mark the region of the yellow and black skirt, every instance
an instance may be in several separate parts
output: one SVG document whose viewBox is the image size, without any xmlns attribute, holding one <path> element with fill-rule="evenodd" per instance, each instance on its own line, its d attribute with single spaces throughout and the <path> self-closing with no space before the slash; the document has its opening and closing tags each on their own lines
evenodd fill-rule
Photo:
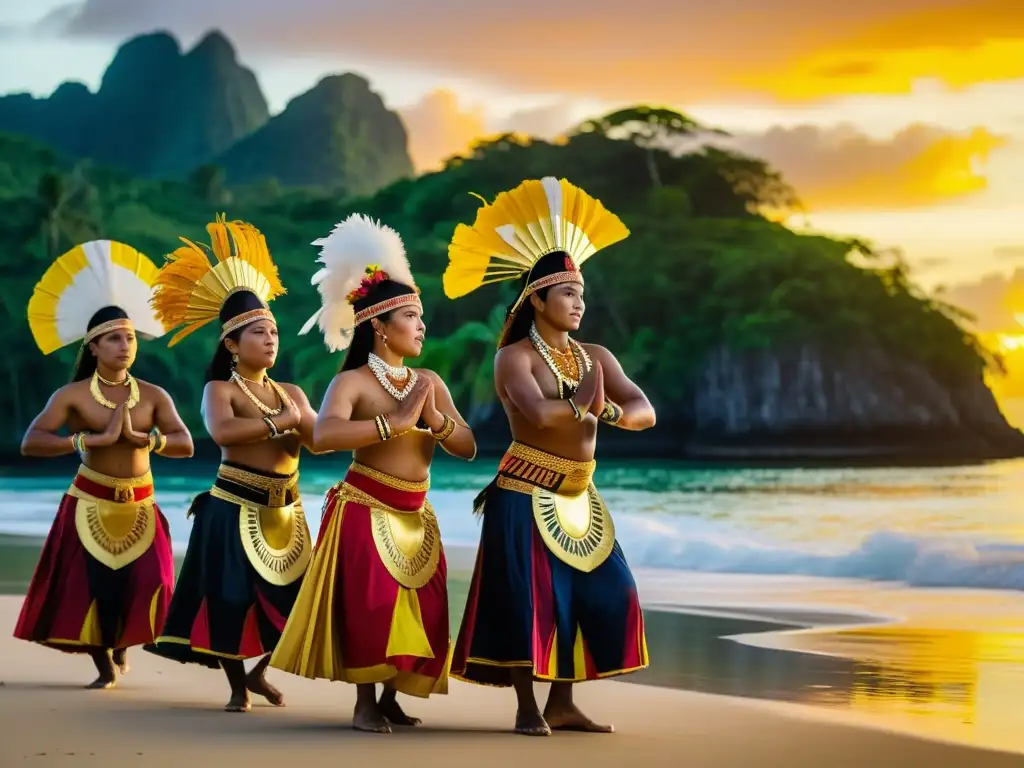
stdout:
<svg viewBox="0 0 1024 768">
<path fill-rule="evenodd" d="M 297 474 L 289 476 L 269 474 L 224 461 L 220 467 L 214 487 L 195 499 L 188 514 L 194 516 L 193 528 L 164 628 L 155 645 L 146 649 L 169 659 L 218 667 L 220 659 L 241 660 L 260 657 L 274 650 L 297 596 L 311 555 L 313 545 L 298 493 Z"/>
</svg>

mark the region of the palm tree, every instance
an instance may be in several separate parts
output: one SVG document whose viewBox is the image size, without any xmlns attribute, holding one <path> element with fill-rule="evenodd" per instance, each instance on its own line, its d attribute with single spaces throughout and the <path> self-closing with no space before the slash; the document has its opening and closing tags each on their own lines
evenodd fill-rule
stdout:
<svg viewBox="0 0 1024 768">
<path fill-rule="evenodd" d="M 573 133 L 596 133 L 615 139 L 617 134 L 645 149 L 647 169 L 653 188 L 661 188 L 662 184 L 656 160 L 656 152 L 682 139 L 709 133 L 720 135 L 728 135 L 723 131 L 706 127 L 693 119 L 675 110 L 640 105 L 609 113 L 601 117 L 583 121 Z"/>
</svg>

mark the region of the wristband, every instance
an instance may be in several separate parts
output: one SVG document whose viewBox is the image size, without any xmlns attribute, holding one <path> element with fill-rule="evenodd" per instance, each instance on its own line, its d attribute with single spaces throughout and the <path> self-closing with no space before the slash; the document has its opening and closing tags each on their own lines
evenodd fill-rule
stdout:
<svg viewBox="0 0 1024 768">
<path fill-rule="evenodd" d="M 456 428 L 457 424 L 454 419 L 443 413 L 443 424 L 441 429 L 435 432 L 431 429 L 431 433 L 437 442 L 442 442 L 449 438 Z"/>
</svg>

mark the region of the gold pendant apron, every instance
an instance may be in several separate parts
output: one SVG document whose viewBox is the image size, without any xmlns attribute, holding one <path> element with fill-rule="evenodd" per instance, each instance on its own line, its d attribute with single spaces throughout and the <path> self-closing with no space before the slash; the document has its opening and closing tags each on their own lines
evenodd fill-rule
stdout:
<svg viewBox="0 0 1024 768">
<path fill-rule="evenodd" d="M 73 488 L 70 494 L 77 497 L 75 516 L 76 531 L 85 550 L 99 562 L 109 568 L 116 570 L 131 564 L 148 550 L 154 539 L 157 524 L 153 498 L 136 502 L 116 502 L 99 499 Z"/>
<path fill-rule="evenodd" d="M 425 501 L 420 509 L 415 511 L 403 511 L 390 508 L 363 491 L 345 483 L 342 490 L 342 503 L 352 502 L 367 506 L 370 511 L 370 521 L 373 538 L 379 557 L 391 575 L 401 586 L 411 589 L 418 589 L 426 585 L 436 572 L 440 560 L 441 542 L 439 527 L 434 511 L 429 502 Z"/>
<path fill-rule="evenodd" d="M 239 510 L 239 534 L 249 562 L 263 579 L 276 586 L 287 586 L 303 576 L 310 561 L 312 553 L 311 538 L 300 498 L 290 505 L 273 507 L 256 504 L 213 487 L 211 496 L 238 504 Z"/>
<path fill-rule="evenodd" d="M 614 525 L 610 515 L 596 488 L 591 483 L 582 493 L 567 496 L 535 485 L 532 490 L 532 506 L 536 525 L 544 543 L 556 557 L 577 570 L 584 572 L 591 572 L 603 563 L 612 552 L 615 541 Z"/>
</svg>

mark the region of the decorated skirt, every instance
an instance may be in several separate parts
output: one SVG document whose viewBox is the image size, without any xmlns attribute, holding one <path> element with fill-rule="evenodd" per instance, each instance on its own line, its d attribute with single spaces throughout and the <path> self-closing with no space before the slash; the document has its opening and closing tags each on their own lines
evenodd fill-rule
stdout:
<svg viewBox="0 0 1024 768">
<path fill-rule="evenodd" d="M 145 649 L 182 663 L 197 663 L 216 668 L 222 659 L 242 660 L 264 656 L 274 650 L 300 587 L 311 555 L 312 544 L 298 492 L 297 475 L 285 476 L 259 472 L 226 461 L 220 466 L 214 488 L 197 496 L 188 513 L 194 517 L 190 539 L 164 628 L 155 645 Z"/>
<path fill-rule="evenodd" d="M 39 643 L 69 652 L 86 652 L 151 643 L 161 630 L 173 590 L 174 568 L 168 525 L 154 501 L 152 475 L 129 479 L 104 476 L 82 465 L 62 499 L 33 576 L 13 636 Z"/>
<path fill-rule="evenodd" d="M 270 665 L 296 675 L 360 684 L 385 682 L 401 693 L 421 697 L 447 692 L 447 669 L 450 640 L 445 561 L 436 518 L 426 498 L 429 482 L 408 483 L 354 462 L 344 481 L 329 491 L 313 561 Z"/>
<path fill-rule="evenodd" d="M 615 537 L 613 520 L 592 482 L 595 463 L 572 461 L 514 442 L 500 463 L 498 475 L 484 493 L 482 534 L 467 604 L 453 654 L 450 676 L 472 683 L 509 687 L 513 668 L 530 668 L 536 681 L 577 682 L 616 676 L 647 667 L 648 659 L 643 619 L 634 580 Z"/>
</svg>

